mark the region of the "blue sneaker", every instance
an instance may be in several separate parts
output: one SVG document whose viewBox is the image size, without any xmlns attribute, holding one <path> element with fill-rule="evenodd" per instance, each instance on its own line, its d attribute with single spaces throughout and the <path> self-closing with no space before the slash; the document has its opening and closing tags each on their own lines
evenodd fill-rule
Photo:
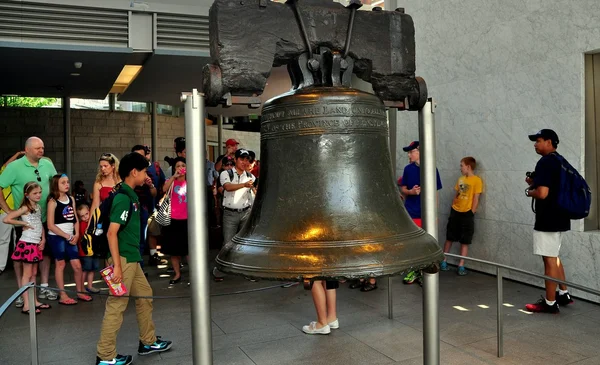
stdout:
<svg viewBox="0 0 600 365">
<path fill-rule="evenodd" d="M 467 275 L 467 271 L 464 266 L 459 266 L 458 269 L 457 273 L 459 276 L 463 276 Z"/>
<path fill-rule="evenodd" d="M 138 353 L 140 355 L 145 355 L 167 351 L 172 347 L 172 341 L 162 340 L 158 335 L 156 340 L 153 344 L 149 345 L 144 345 L 141 341 L 139 342 Z"/>
<path fill-rule="evenodd" d="M 96 365 L 127 365 L 131 364 L 133 360 L 131 355 L 117 355 L 116 357 L 110 360 L 101 360 L 98 356 L 96 359 Z"/>
<path fill-rule="evenodd" d="M 450 270 L 446 261 L 442 261 L 440 265 L 440 270 L 443 271 L 448 271 Z"/>
</svg>

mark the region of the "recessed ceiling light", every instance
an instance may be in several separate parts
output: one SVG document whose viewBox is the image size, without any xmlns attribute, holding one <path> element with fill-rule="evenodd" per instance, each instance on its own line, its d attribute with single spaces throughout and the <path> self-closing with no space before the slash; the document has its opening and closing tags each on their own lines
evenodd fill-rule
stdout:
<svg viewBox="0 0 600 365">
<path fill-rule="evenodd" d="M 72 73 L 69 75 L 74 76 L 80 76 L 80 73 Z"/>
</svg>

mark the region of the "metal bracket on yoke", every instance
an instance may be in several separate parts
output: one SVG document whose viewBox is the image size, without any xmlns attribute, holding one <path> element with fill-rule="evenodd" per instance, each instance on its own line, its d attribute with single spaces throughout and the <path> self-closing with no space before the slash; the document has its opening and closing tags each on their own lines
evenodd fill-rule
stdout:
<svg viewBox="0 0 600 365">
<path fill-rule="evenodd" d="M 246 105 L 250 108 L 260 108 L 262 102 L 260 97 L 254 96 L 250 97 L 244 96 L 232 96 L 231 93 L 226 93 L 223 97 L 224 104 L 223 102 L 224 107 L 230 107 L 234 105 Z"/>
</svg>

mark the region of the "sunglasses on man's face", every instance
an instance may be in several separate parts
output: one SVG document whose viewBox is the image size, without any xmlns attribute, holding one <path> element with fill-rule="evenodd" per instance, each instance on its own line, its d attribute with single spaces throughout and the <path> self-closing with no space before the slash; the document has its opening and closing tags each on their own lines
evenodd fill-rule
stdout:
<svg viewBox="0 0 600 365">
<path fill-rule="evenodd" d="M 40 182 L 42 181 L 40 174 L 37 168 L 36 170 L 35 168 L 34 173 L 35 173 L 37 177 L 37 181 Z"/>
</svg>

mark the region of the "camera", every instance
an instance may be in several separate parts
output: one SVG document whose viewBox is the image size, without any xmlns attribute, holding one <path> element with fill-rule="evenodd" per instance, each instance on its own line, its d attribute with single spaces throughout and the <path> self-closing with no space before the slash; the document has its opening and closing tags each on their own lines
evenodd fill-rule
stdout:
<svg viewBox="0 0 600 365">
<path fill-rule="evenodd" d="M 536 178 L 535 177 L 535 172 L 528 171 L 527 173 L 526 171 L 526 177 L 532 179 Z"/>
</svg>

